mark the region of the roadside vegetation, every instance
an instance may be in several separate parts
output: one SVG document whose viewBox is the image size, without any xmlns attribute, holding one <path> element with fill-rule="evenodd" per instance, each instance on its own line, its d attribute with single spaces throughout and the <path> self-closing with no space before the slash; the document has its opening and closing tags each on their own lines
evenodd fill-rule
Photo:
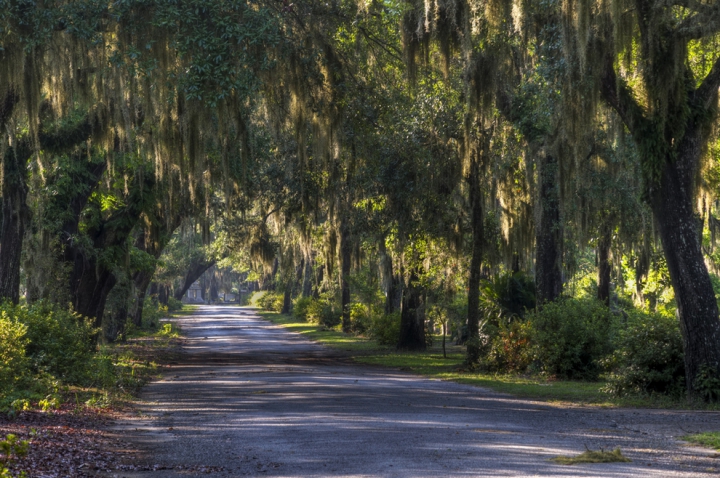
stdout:
<svg viewBox="0 0 720 478">
<path fill-rule="evenodd" d="M 338 317 L 333 318 L 326 298 L 296 298 L 291 314 L 281 314 L 282 295 L 259 291 L 251 298 L 250 305 L 263 309 L 263 317 L 311 339 L 347 353 L 349 358 L 361 363 L 398 368 L 435 378 L 486 387 L 521 397 L 573 404 L 614 406 L 717 409 L 717 404 L 697 398 L 689 398 L 685 395 L 681 335 L 674 318 L 662 313 L 653 313 L 630 307 L 626 310 L 612 310 L 591 296 L 567 297 L 547 306 L 539 311 L 513 303 L 512 292 L 494 295 L 492 284 L 487 284 L 483 294 L 485 325 L 481 328 L 482 352 L 479 362 L 468 365 L 463 340 L 464 324 L 460 313 L 430 305 L 433 316 L 443 319 L 428 323 L 427 345 L 424 351 L 397 350 L 397 322 L 382 314 L 382 307 L 375 307 L 380 316 L 351 315 L 358 322 L 348 333 L 343 332 Z M 352 310 L 373 310 L 373 305 L 354 302 Z M 532 290 L 514 294 L 525 299 Z M 508 311 L 514 307 L 522 312 L 511 316 Z M 636 339 L 639 335 L 647 338 L 642 343 Z M 532 289 L 532 283 L 525 281 L 527 288 Z M 318 312 L 327 309 L 327 317 Z"/>
<path fill-rule="evenodd" d="M 689 435 L 682 437 L 682 439 L 691 443 L 707 447 L 712 448 L 720 452 L 720 431 L 715 432 L 709 432 Z"/>
<path fill-rule="evenodd" d="M 77 401 L 108 401 L 134 389 L 153 368 L 121 347 L 143 329 L 164 331 L 157 318 L 181 303 L 245 303 L 251 291 L 266 291 L 254 302 L 265 309 L 292 315 L 320 332 L 340 328 L 350 342 L 362 339 L 387 349 L 387 362 L 434 355 L 446 336 L 442 362 L 458 362 L 443 371 L 458 380 L 494 380 L 497 387 L 559 390 L 558 397 L 586 388 L 614 403 L 635 400 L 695 404 L 720 402 L 720 107 L 720 2 L 589 1 L 481 2 L 474 0 L 306 1 L 291 3 L 273 0 L 71 1 L 0 1 L 0 220 L 1 408 L 50 407 L 77 394 Z"/>
<path fill-rule="evenodd" d="M 121 406 L 135 395 L 143 384 L 158 373 L 158 364 L 172 349 L 172 340 L 180 336 L 174 324 L 159 321 L 169 315 L 167 307 L 148 303 L 145 313 L 145 322 L 139 327 L 129 324 L 114 343 L 97 343 L 99 332 L 90 321 L 63 307 L 40 301 L 31 305 L 4 303 L 0 307 L 0 412 L 14 415 L 23 411 L 39 409 L 48 412 L 68 405 L 79 409 Z"/>
</svg>

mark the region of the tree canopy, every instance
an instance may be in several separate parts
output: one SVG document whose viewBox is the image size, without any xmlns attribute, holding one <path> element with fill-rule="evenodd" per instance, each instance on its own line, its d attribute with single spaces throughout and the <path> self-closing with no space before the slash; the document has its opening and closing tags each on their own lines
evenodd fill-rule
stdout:
<svg viewBox="0 0 720 478">
<path fill-rule="evenodd" d="M 254 287 L 277 293 L 283 313 L 301 309 L 348 333 L 367 333 L 373 320 L 400 349 L 423 350 L 432 337 L 434 320 L 452 320 L 457 339 L 467 344 L 469 367 L 488 362 L 489 344 L 500 334 L 512 334 L 530 312 L 540 324 L 566 297 L 593 296 L 618 317 L 630 310 L 678 317 L 683 342 L 686 389 L 694 394 L 702 377 L 720 377 L 720 324 L 717 301 L 718 161 L 718 89 L 720 85 L 720 4 L 691 1 L 625 0 L 547 0 L 539 1 L 291 0 L 63 1 L 0 0 L 0 157 L 2 161 L 2 226 L 0 230 L 0 296 L 11 301 L 68 303 L 113 341 L 129 323 L 141 326 L 144 304 L 182 299 L 198 279 L 207 302 Z"/>
</svg>

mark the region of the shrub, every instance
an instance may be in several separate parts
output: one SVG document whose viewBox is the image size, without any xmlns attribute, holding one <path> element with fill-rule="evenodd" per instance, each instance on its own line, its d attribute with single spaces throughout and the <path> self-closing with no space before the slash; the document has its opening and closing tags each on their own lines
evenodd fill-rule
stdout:
<svg viewBox="0 0 720 478">
<path fill-rule="evenodd" d="M 681 395 L 684 389 L 685 376 L 684 371 L 682 339 L 678 322 L 674 317 L 653 313 L 646 313 L 639 311 L 630 311 L 626 322 L 618 333 L 616 341 L 616 349 L 606 361 L 606 365 L 612 370 L 605 391 L 617 395 L 623 395 L 632 393 L 645 394 L 658 393 L 676 395 Z"/>
<path fill-rule="evenodd" d="M 321 296 L 321 298 L 311 300 L 307 307 L 306 319 L 308 322 L 330 328 L 337 326 L 341 320 L 341 315 L 334 305 L 334 301 L 329 297 Z"/>
<path fill-rule="evenodd" d="M 389 314 L 384 314 L 373 317 L 371 326 L 369 330 L 370 336 L 382 345 L 395 345 L 398 343 L 400 334 L 400 311 Z"/>
<path fill-rule="evenodd" d="M 94 354 L 97 333 L 90 321 L 71 311 L 48 303 L 38 302 L 28 307 L 3 303 L 3 313 L 14 317 L 26 326 L 28 343 L 26 353 L 35 372 L 47 373 L 71 384 L 85 384 L 87 380 L 87 365 Z"/>
<path fill-rule="evenodd" d="M 307 320 L 308 308 L 313 300 L 312 297 L 302 297 L 302 296 L 295 299 L 293 303 L 293 316 L 299 319 L 303 320 Z"/>
<path fill-rule="evenodd" d="M 485 327 L 481 336 L 481 347 L 488 349 L 483 365 L 489 369 L 506 372 L 521 372 L 526 370 L 532 361 L 531 335 L 532 331 L 530 322 L 525 320 L 501 321 L 499 328 L 495 328 L 490 325 Z"/>
<path fill-rule="evenodd" d="M 183 305 L 182 301 L 178 300 L 173 297 L 169 297 L 168 300 L 167 306 L 167 310 L 170 312 L 182 310 L 183 306 Z"/>
<path fill-rule="evenodd" d="M 28 340 L 26 336 L 27 328 L 24 324 L 19 323 L 16 318 L 8 314 L 6 310 L 2 310 L 0 314 L 0 390 L 2 395 L 8 393 L 24 376 L 27 370 L 27 359 L 25 349 Z"/>
<path fill-rule="evenodd" d="M 268 311 L 277 312 L 281 312 L 283 305 L 284 296 L 281 294 L 270 292 L 268 292 L 263 295 L 257 300 L 257 305 L 261 308 Z"/>
<path fill-rule="evenodd" d="M 350 323 L 351 333 L 359 335 L 366 334 L 372 325 L 372 318 L 373 316 L 371 308 L 361 303 L 355 302 L 349 304 L 350 316 Z"/>
<path fill-rule="evenodd" d="M 498 275 L 492 279 L 483 281 L 481 288 L 480 303 L 481 316 L 491 321 L 495 321 L 500 318 L 507 318 L 524 317 L 526 310 L 534 309 L 536 300 L 534 280 L 524 272 L 516 272 Z"/>
<path fill-rule="evenodd" d="M 143 328 L 149 328 L 153 329 L 159 326 L 160 319 L 167 317 L 169 313 L 169 307 L 162 305 L 157 302 L 156 298 L 146 297 L 143 305 L 142 324 Z"/>
<path fill-rule="evenodd" d="M 527 315 L 531 327 L 530 336 L 532 343 L 534 360 L 543 372 L 560 378 L 593 380 L 598 378 L 601 371 L 601 360 L 611 352 L 613 325 L 616 319 L 606 306 L 593 298 L 586 299 L 565 299 L 545 304 L 541 309 L 532 312 Z"/>
</svg>

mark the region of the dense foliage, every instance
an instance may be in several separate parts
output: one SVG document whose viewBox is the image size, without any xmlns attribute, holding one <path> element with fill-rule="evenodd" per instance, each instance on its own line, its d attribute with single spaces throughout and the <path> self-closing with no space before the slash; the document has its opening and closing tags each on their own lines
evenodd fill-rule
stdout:
<svg viewBox="0 0 720 478">
<path fill-rule="evenodd" d="M 608 375 L 614 393 L 680 393 L 678 387 L 712 400 L 720 371 L 720 322 L 712 272 L 720 270 L 717 248 L 720 164 L 717 118 L 720 77 L 720 4 L 686 3 L 675 5 L 648 0 L 507 2 L 375 0 L 367 2 L 309 0 L 299 3 L 262 0 L 142 2 L 0 0 L 0 158 L 3 170 L 0 240 L 0 297 L 20 306 L 6 306 L 0 382 L 11 389 L 24 374 L 44 374 L 83 384 L 77 364 L 92 362 L 98 342 L 122 340 L 130 330 L 158 324 L 159 314 L 183 302 L 246 302 L 253 291 L 264 291 L 257 305 L 349 333 L 367 335 L 403 350 L 423 351 L 440 328 L 467 347 L 466 367 L 592 380 Z M 642 337 L 652 337 L 653 347 L 641 348 Z"/>
</svg>

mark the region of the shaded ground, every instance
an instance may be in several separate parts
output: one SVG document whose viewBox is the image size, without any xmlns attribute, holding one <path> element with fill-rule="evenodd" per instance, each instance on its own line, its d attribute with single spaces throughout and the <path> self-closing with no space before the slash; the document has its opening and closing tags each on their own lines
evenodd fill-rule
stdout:
<svg viewBox="0 0 720 478">
<path fill-rule="evenodd" d="M 720 412 L 579 408 L 563 408 L 517 398 L 466 385 L 426 379 L 401 372 L 349 363 L 343 356 L 261 319 L 248 308 L 205 306 L 196 315 L 177 319 L 185 333 L 184 354 L 165 373 L 164 379 L 149 384 L 142 393 L 143 403 L 138 418 L 122 421 L 116 431 L 139 449 L 136 459 L 109 476 L 125 477 L 226 476 L 258 475 L 295 476 L 716 476 L 720 471 L 720 458 L 712 451 L 685 445 L 676 438 L 689 433 L 720 429 Z M 632 463 L 563 466 L 547 461 L 554 456 L 578 454 L 586 449 L 612 449 L 619 446 Z"/>
</svg>

